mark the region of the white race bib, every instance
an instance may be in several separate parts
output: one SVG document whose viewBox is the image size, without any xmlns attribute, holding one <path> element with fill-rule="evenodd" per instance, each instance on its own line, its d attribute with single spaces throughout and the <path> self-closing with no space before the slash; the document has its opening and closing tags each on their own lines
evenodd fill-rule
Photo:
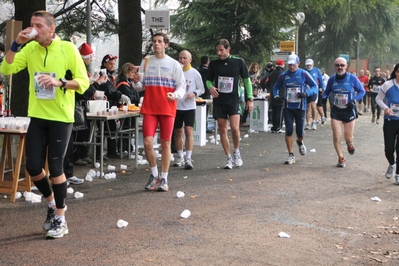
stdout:
<svg viewBox="0 0 399 266">
<path fill-rule="evenodd" d="M 298 98 L 298 93 L 300 92 L 300 88 L 298 87 L 294 87 L 292 88 L 288 88 L 287 91 L 287 102 L 292 103 L 296 103 L 301 102 L 302 99 Z"/>
<path fill-rule="evenodd" d="M 334 93 L 334 105 L 336 105 L 338 107 L 342 108 L 346 108 L 346 106 L 348 103 L 348 94 Z"/>
<path fill-rule="evenodd" d="M 35 72 L 34 75 L 34 87 L 37 100 L 38 99 L 55 99 L 56 90 L 55 92 L 56 87 L 54 86 L 40 86 L 37 81 L 39 76 L 42 75 L 49 75 L 53 78 L 56 78 L 56 73 L 42 72 Z"/>
<path fill-rule="evenodd" d="M 390 106 L 391 111 L 392 109 L 392 114 L 390 115 L 394 116 L 399 117 L 399 104 L 397 104 L 391 103 Z"/>
<path fill-rule="evenodd" d="M 380 86 L 378 85 L 373 85 L 372 91 L 375 93 L 378 93 L 380 88 Z"/>
<path fill-rule="evenodd" d="M 218 91 L 221 93 L 230 93 L 233 91 L 234 79 L 233 77 L 225 77 L 219 76 L 218 81 Z"/>
</svg>

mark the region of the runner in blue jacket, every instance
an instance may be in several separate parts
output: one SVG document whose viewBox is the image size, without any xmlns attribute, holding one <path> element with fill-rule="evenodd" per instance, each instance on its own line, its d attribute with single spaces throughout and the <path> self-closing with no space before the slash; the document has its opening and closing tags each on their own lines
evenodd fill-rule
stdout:
<svg viewBox="0 0 399 266">
<path fill-rule="evenodd" d="M 306 155 L 306 148 L 303 142 L 304 136 L 304 126 L 306 111 L 306 101 L 307 97 L 318 93 L 318 86 L 309 73 L 304 70 L 299 68 L 300 61 L 298 56 L 292 53 L 287 60 L 288 70 L 280 74 L 277 81 L 273 87 L 273 92 L 275 102 L 283 102 L 280 96 L 279 92 L 282 88 L 284 91 L 285 104 L 283 112 L 286 127 L 285 140 L 289 154 L 288 158 L 285 162 L 285 164 L 290 164 L 295 163 L 295 157 L 293 151 L 293 126 L 295 121 L 296 127 L 297 143 L 299 147 L 299 151 L 301 155 Z"/>
</svg>

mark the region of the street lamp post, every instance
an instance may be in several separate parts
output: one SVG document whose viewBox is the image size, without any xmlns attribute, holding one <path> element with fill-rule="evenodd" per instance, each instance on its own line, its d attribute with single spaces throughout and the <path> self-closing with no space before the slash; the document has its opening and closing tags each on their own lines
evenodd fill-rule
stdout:
<svg viewBox="0 0 399 266">
<path fill-rule="evenodd" d="M 298 42 L 299 44 L 298 38 L 299 32 L 299 28 L 303 23 L 305 19 L 305 14 L 302 12 L 298 12 L 295 17 L 296 19 L 296 25 L 295 42 L 295 52 L 298 56 Z"/>
<path fill-rule="evenodd" d="M 360 32 L 356 41 L 356 72 L 358 76 L 359 72 L 359 59 L 360 61 L 359 57 L 360 58 L 359 54 L 359 50 L 361 38 L 361 35 Z"/>
</svg>

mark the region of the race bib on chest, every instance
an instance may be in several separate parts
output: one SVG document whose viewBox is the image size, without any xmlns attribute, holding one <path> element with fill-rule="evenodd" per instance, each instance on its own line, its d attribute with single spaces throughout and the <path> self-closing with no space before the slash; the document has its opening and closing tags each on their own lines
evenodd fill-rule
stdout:
<svg viewBox="0 0 399 266">
<path fill-rule="evenodd" d="M 56 90 L 55 92 L 56 87 L 54 86 L 40 86 L 38 82 L 38 77 L 41 75 L 49 75 L 53 78 L 56 78 L 56 73 L 44 72 L 35 72 L 34 75 L 34 84 L 35 94 L 37 99 L 55 99 Z"/>
<path fill-rule="evenodd" d="M 225 77 L 219 76 L 218 81 L 218 91 L 221 93 L 230 93 L 233 91 L 234 79 L 233 77 Z"/>
<path fill-rule="evenodd" d="M 391 111 L 392 109 L 392 114 L 390 115 L 397 117 L 399 117 L 399 104 L 397 104 L 391 103 L 390 106 Z"/>
<path fill-rule="evenodd" d="M 334 105 L 338 106 L 339 107 L 346 107 L 346 106 L 348 103 L 348 94 L 335 93 L 334 96 Z"/>
<path fill-rule="evenodd" d="M 376 93 L 378 93 L 379 92 L 380 86 L 378 85 L 373 85 L 372 91 Z"/>
<path fill-rule="evenodd" d="M 287 102 L 292 103 L 296 103 L 301 102 L 301 99 L 297 97 L 298 93 L 300 92 L 300 88 L 298 87 L 295 87 L 291 88 L 287 88 Z"/>
</svg>

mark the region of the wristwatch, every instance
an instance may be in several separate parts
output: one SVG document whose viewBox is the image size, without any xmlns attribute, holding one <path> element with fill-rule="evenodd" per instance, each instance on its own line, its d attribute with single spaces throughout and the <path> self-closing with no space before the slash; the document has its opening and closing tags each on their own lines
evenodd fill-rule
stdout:
<svg viewBox="0 0 399 266">
<path fill-rule="evenodd" d="M 193 91 L 195 92 L 193 92 L 196 97 L 197 97 L 197 92 Z"/>
<path fill-rule="evenodd" d="M 62 82 L 62 85 L 59 87 L 64 88 L 65 88 L 66 84 L 67 84 L 67 80 L 65 78 L 61 78 L 58 80 Z"/>
<path fill-rule="evenodd" d="M 248 102 L 249 101 L 253 102 L 254 98 L 248 98 Z"/>
</svg>

